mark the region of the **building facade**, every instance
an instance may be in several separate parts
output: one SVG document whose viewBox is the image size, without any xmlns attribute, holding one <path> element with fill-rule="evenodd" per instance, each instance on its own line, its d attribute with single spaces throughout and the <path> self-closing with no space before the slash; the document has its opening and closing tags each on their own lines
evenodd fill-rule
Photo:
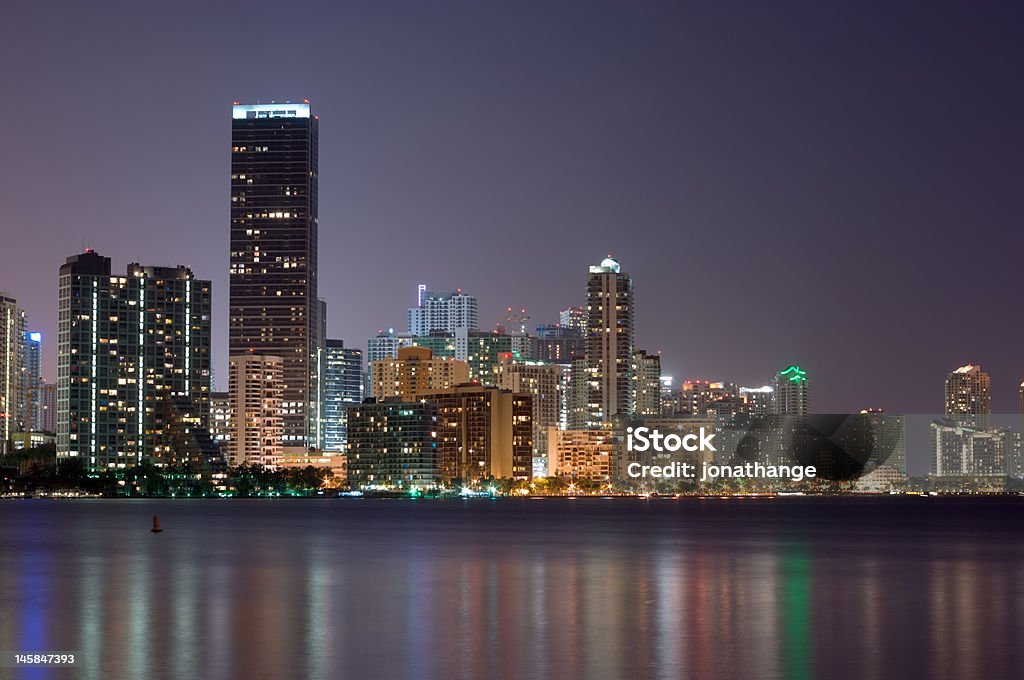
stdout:
<svg viewBox="0 0 1024 680">
<path fill-rule="evenodd" d="M 548 447 L 548 434 L 550 429 L 559 427 L 564 403 L 563 366 L 533 361 L 516 361 L 510 356 L 494 367 L 494 384 L 499 388 L 520 394 L 529 394 L 532 399 L 533 449 L 533 470 L 546 469 L 546 458 Z"/>
<path fill-rule="evenodd" d="M 316 378 L 317 340 L 322 326 L 319 318 L 324 313 L 317 295 L 318 197 L 318 120 L 307 103 L 235 105 L 232 112 L 229 332 L 229 355 L 255 354 L 281 357 L 282 367 L 283 445 L 292 452 L 303 452 L 316 443 L 316 414 L 319 407 Z"/>
<path fill-rule="evenodd" d="M 211 324 L 211 283 L 197 279 L 187 267 L 153 267 L 130 264 L 125 275 L 112 275 L 110 259 L 89 251 L 69 258 L 59 271 L 58 321 L 57 409 L 56 428 L 58 461 L 77 457 L 91 470 L 128 467 L 144 460 L 175 462 L 172 437 L 177 437 L 179 414 L 201 425 L 207 421 L 209 403 Z"/>
<path fill-rule="evenodd" d="M 594 483 L 608 483 L 615 472 L 615 461 L 616 445 L 610 430 L 561 430 L 550 428 L 547 439 L 549 447 L 547 456 L 549 477 L 565 477 L 579 481 L 583 480 Z"/>
<path fill-rule="evenodd" d="M 231 422 L 228 432 L 227 450 L 229 464 L 236 466 L 245 464 L 275 467 L 284 453 L 283 442 L 284 431 L 282 414 L 284 361 L 281 357 L 254 354 L 238 355 L 229 357 L 229 411 Z"/>
<path fill-rule="evenodd" d="M 25 346 L 26 316 L 14 297 L 6 293 L 0 292 L 0 453 L 6 454 L 13 449 L 15 435 L 23 430 L 25 419 L 24 387 L 25 369 Z"/>
<path fill-rule="evenodd" d="M 532 400 L 529 394 L 515 394 L 508 390 L 473 384 L 463 384 L 444 390 L 419 395 L 422 400 L 437 406 L 439 466 L 443 482 L 471 483 L 491 478 L 521 480 L 531 479 L 533 449 Z"/>
<path fill-rule="evenodd" d="M 347 473 L 350 486 L 355 489 L 372 490 L 414 490 L 438 487 L 441 483 L 437 437 L 438 423 L 437 408 L 432 404 L 419 401 L 409 402 L 396 398 L 375 399 L 370 397 L 361 404 L 349 407 L 347 415 L 348 427 Z"/>
<path fill-rule="evenodd" d="M 660 355 L 647 352 L 639 349 L 633 352 L 632 367 L 632 412 L 635 417 L 657 416 L 661 415 L 661 368 Z"/>
<path fill-rule="evenodd" d="M 632 367 L 634 349 L 634 297 L 632 281 L 628 274 L 622 272 L 617 261 L 609 257 L 599 265 L 590 267 L 587 286 L 587 357 L 589 398 L 588 405 L 592 410 L 588 416 L 589 428 L 597 427 L 617 416 L 631 417 L 633 392 Z"/>
<path fill-rule="evenodd" d="M 372 392 L 375 398 L 398 397 L 411 401 L 426 393 L 447 389 L 459 384 L 469 382 L 469 366 L 463 361 L 434 357 L 431 349 L 422 347 L 406 347 L 398 349 L 398 357 L 394 359 L 387 358 L 374 362 L 372 371 L 374 383 Z"/>
<path fill-rule="evenodd" d="M 418 305 L 408 309 L 408 330 L 411 335 L 418 336 L 428 335 L 435 332 L 454 333 L 457 328 L 467 328 L 472 331 L 478 329 L 478 303 L 476 298 L 459 290 L 442 292 L 420 290 L 418 296 Z"/>
<path fill-rule="evenodd" d="M 960 367 L 948 374 L 945 383 L 945 414 L 947 419 L 966 427 L 987 430 L 990 426 L 991 406 L 990 381 L 989 374 L 981 369 L 980 365 L 969 364 Z"/>
<path fill-rule="evenodd" d="M 320 420 L 323 431 L 323 450 L 329 452 L 341 452 L 345 450 L 347 442 L 347 408 L 362 403 L 364 391 L 362 369 L 363 351 L 356 348 L 346 348 L 341 340 L 327 339 L 321 354 L 321 404 L 322 412 Z"/>
<path fill-rule="evenodd" d="M 798 416 L 810 415 L 810 393 L 807 372 L 796 365 L 790 365 L 775 375 L 773 391 L 774 409 L 775 415 Z"/>
</svg>

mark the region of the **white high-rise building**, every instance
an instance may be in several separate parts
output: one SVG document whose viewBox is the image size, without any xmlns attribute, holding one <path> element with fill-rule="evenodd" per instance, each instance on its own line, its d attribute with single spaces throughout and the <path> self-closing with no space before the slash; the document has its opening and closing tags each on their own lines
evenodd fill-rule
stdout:
<svg viewBox="0 0 1024 680">
<path fill-rule="evenodd" d="M 277 465 L 282 455 L 283 431 L 282 406 L 283 379 L 282 358 L 270 355 L 242 354 L 229 357 L 229 401 L 232 420 L 228 444 L 228 461 L 230 465 L 257 464 L 272 467 Z"/>
<path fill-rule="evenodd" d="M 24 422 L 23 384 L 25 361 L 25 334 L 26 320 L 24 311 L 18 306 L 16 299 L 6 293 L 0 292 L 0 453 L 8 453 L 12 448 L 14 435 L 21 430 Z"/>
<path fill-rule="evenodd" d="M 454 291 L 441 292 L 418 290 L 418 305 L 408 309 L 408 328 L 411 335 L 424 336 L 434 332 L 452 333 L 458 328 L 463 327 L 475 331 L 478 327 L 478 305 L 476 297 L 464 293 L 459 289 Z"/>
</svg>

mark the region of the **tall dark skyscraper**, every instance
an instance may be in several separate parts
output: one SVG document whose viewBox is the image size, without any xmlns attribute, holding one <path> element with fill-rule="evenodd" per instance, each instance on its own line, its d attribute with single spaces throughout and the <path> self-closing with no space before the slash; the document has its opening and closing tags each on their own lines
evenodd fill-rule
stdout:
<svg viewBox="0 0 1024 680">
<path fill-rule="evenodd" d="M 589 267 L 587 290 L 587 334 L 588 341 L 586 353 L 588 390 L 586 409 L 591 427 L 597 427 L 617 415 L 632 416 L 632 398 L 633 378 L 631 368 L 634 349 L 634 336 L 633 313 L 634 302 L 632 281 L 628 274 L 621 272 L 619 263 L 609 256 L 599 265 Z"/>
<path fill-rule="evenodd" d="M 307 102 L 302 103 L 239 105 L 233 106 L 231 172 L 230 307 L 229 352 L 233 355 L 247 353 L 278 356 L 283 359 L 283 451 L 297 453 L 316 444 L 315 419 L 317 411 L 316 359 L 321 310 L 317 295 L 318 167 L 318 121 Z"/>
</svg>

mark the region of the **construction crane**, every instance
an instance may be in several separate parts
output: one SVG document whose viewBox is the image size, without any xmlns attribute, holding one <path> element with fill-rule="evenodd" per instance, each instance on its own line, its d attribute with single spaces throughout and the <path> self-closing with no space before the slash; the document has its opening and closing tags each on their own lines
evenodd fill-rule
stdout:
<svg viewBox="0 0 1024 680">
<path fill-rule="evenodd" d="M 506 308 L 505 324 L 508 329 L 518 328 L 518 332 L 523 335 L 526 335 L 527 322 L 531 317 L 527 312 L 525 308 L 522 308 L 517 311 L 510 307 Z"/>
</svg>

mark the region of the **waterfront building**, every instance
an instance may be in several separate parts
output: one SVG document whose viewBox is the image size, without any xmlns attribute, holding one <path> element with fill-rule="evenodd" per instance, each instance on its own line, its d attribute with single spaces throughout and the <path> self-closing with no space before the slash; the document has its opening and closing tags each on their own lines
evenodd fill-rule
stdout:
<svg viewBox="0 0 1024 680">
<path fill-rule="evenodd" d="M 210 376 L 211 282 L 197 279 L 187 267 L 155 267 L 130 264 L 124 275 L 112 275 L 110 259 L 90 250 L 68 258 L 59 273 L 58 316 L 57 414 L 56 423 L 58 461 L 78 457 L 90 471 L 128 467 L 146 460 L 157 462 L 174 459 L 174 439 L 181 428 L 193 429 L 203 427 L 208 417 Z"/>
<path fill-rule="evenodd" d="M 545 459 L 548 448 L 548 433 L 550 428 L 559 426 L 564 402 L 563 385 L 563 369 L 561 365 L 532 361 L 517 360 L 511 356 L 506 356 L 494 369 L 495 376 L 494 383 L 497 387 L 519 394 L 529 394 L 532 399 L 533 449 L 533 470 L 546 469 Z"/>
<path fill-rule="evenodd" d="M 281 357 L 282 443 L 289 451 L 301 453 L 317 443 L 316 413 L 319 407 L 316 380 L 317 340 L 322 328 L 323 307 L 317 293 L 318 191 L 318 120 L 308 102 L 236 105 L 232 109 L 230 236 L 229 352 L 230 356 L 253 354 Z"/>
<path fill-rule="evenodd" d="M 434 404 L 422 401 L 404 401 L 396 396 L 382 399 L 368 398 L 361 404 L 348 407 L 348 451 L 346 455 L 348 481 L 352 488 L 368 490 L 413 490 L 437 487 L 441 484 L 438 444 L 438 409 Z"/>
<path fill-rule="evenodd" d="M 936 477 L 963 477 L 1006 476 L 1008 472 L 1008 462 L 1012 455 L 1012 439 L 1008 432 L 999 430 L 983 430 L 967 426 L 955 419 L 942 419 L 931 422 L 931 474 Z"/>
<path fill-rule="evenodd" d="M 566 477 L 576 481 L 586 481 L 594 483 L 605 484 L 610 482 L 614 473 L 617 447 L 612 434 L 609 430 L 561 430 L 551 427 L 548 433 L 548 465 L 547 476 L 552 477 Z"/>
<path fill-rule="evenodd" d="M 437 406 L 439 464 L 443 481 L 467 483 L 493 478 L 501 479 L 527 480 L 532 478 L 533 435 L 532 414 L 532 397 L 528 394 L 516 394 L 506 389 L 475 384 L 463 384 L 446 389 L 418 395 L 420 399 Z"/>
</svg>

